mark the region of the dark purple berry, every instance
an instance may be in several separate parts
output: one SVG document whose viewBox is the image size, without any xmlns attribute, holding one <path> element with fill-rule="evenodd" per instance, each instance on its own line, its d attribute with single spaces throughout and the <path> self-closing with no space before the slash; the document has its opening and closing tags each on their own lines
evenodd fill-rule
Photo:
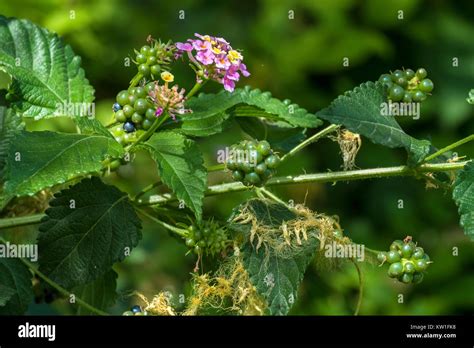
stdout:
<svg viewBox="0 0 474 348">
<path fill-rule="evenodd" d="M 114 112 L 116 112 L 120 110 L 121 108 L 120 104 L 116 102 L 117 103 L 114 103 L 112 108 Z"/>
<path fill-rule="evenodd" d="M 134 123 L 130 122 L 126 122 L 125 124 L 124 122 L 123 129 L 128 133 L 130 133 L 135 131 L 135 127 Z"/>
</svg>

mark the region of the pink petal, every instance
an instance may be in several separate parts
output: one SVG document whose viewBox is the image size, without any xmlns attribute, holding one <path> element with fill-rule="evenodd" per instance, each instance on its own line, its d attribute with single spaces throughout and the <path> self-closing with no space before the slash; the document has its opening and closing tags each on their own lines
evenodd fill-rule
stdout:
<svg viewBox="0 0 474 348">
<path fill-rule="evenodd" d="M 163 112 L 163 108 L 161 107 L 159 107 L 155 112 L 155 116 L 157 117 L 161 116 Z"/>
<path fill-rule="evenodd" d="M 250 74 L 247 70 L 247 68 L 245 64 L 243 63 L 241 63 L 239 67 L 240 70 L 243 76 L 246 77 L 250 76 Z"/>
<path fill-rule="evenodd" d="M 175 45 L 178 49 L 182 51 L 186 51 L 188 52 L 192 51 L 193 47 L 190 43 L 176 43 L 176 45 Z"/>
<path fill-rule="evenodd" d="M 225 78 L 223 80 L 224 89 L 230 92 L 233 92 L 235 87 L 235 82 L 229 79 Z"/>
</svg>

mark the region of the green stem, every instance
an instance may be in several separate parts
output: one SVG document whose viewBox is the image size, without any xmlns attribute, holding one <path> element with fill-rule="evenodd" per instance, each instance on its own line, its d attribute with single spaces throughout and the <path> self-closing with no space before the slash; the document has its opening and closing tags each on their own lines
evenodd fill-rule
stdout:
<svg viewBox="0 0 474 348">
<path fill-rule="evenodd" d="M 136 201 L 142 196 L 149 191 L 162 184 L 161 180 L 158 180 L 158 181 L 145 187 L 136 195 L 132 198 L 132 201 Z M 225 169 L 225 164 L 218 164 L 211 166 L 207 167 L 207 171 L 210 172 L 220 171 Z"/>
<path fill-rule="evenodd" d="M 298 175 L 298 176 L 275 177 L 271 179 L 266 183 L 266 187 L 281 185 L 312 183 L 322 183 L 357 180 L 388 177 L 405 176 L 411 176 L 422 173 L 440 172 L 453 171 L 461 169 L 469 162 L 465 161 L 463 162 L 424 164 L 417 168 L 413 168 L 406 166 L 399 166 L 357 170 Z M 249 190 L 251 187 L 246 186 L 239 182 L 232 182 L 224 184 L 209 186 L 205 194 L 207 196 L 212 196 L 216 195 Z M 145 202 L 139 204 L 141 205 L 158 205 L 165 204 L 178 200 L 174 195 L 167 193 L 159 195 L 153 195 Z M 14 227 L 20 224 L 21 226 L 27 217 L 20 217 L 16 218 L 0 219 L 0 228 L 5 227 Z M 32 224 L 39 222 L 44 215 L 39 214 L 34 216 L 29 220 Z"/>
<path fill-rule="evenodd" d="M 144 76 L 140 73 L 137 73 L 132 79 L 130 83 L 130 87 L 135 87 L 140 81 L 143 77 Z"/>
<path fill-rule="evenodd" d="M 172 232 L 184 238 L 187 236 L 187 230 L 175 227 L 164 222 L 147 213 L 147 212 L 140 208 L 136 209 L 143 215 L 147 217 L 158 224 Z"/>
<path fill-rule="evenodd" d="M 321 138 L 332 132 L 336 130 L 341 126 L 333 124 L 323 129 L 319 132 L 310 137 L 296 146 L 286 154 L 282 157 L 281 161 L 285 161 L 288 158 L 294 155 L 301 150 L 307 146 L 315 142 Z"/>
<path fill-rule="evenodd" d="M 19 217 L 9 218 L 0 219 L 0 229 L 4 228 L 15 227 L 30 225 L 34 224 L 38 224 L 45 215 L 46 214 L 34 214 L 36 215 L 23 216 Z"/>
<path fill-rule="evenodd" d="M 158 181 L 149 185 L 144 188 L 132 198 L 131 199 L 132 201 L 136 201 L 142 196 L 148 192 L 156 187 L 161 185 L 162 184 L 161 180 L 158 180 Z"/>
<path fill-rule="evenodd" d="M 162 117 L 157 118 L 152 125 L 150 129 L 149 129 L 138 138 L 137 141 L 130 145 L 126 148 L 125 149 L 126 152 L 130 152 L 134 146 L 149 139 L 162 124 L 169 118 L 169 113 L 168 115 L 167 113 L 162 115 Z"/>
<path fill-rule="evenodd" d="M 186 96 L 186 100 L 187 99 L 191 98 L 194 94 L 196 94 L 207 81 L 208 80 L 204 80 L 202 83 L 196 82 L 196 83 L 193 87 L 188 93 Z"/>
<path fill-rule="evenodd" d="M 358 300 L 354 314 L 356 316 L 358 316 L 360 309 L 362 301 L 363 295 L 363 275 L 358 264 L 357 263 L 354 259 L 351 259 L 357 271 L 359 280 L 359 293 Z"/>
<path fill-rule="evenodd" d="M 366 247 L 367 246 L 364 246 L 364 250 L 370 253 L 371 253 L 376 256 L 381 252 L 383 251 L 371 249 Z"/>
<path fill-rule="evenodd" d="M 48 284 L 59 292 L 66 297 L 68 297 L 72 294 L 67 290 L 52 280 L 43 273 L 36 268 L 31 262 L 25 259 L 21 258 L 19 260 L 26 266 L 35 274 Z M 76 296 L 75 297 L 75 302 L 79 305 L 90 311 L 99 315 L 107 316 L 109 314 L 89 304 Z M 0 242 L 6 245 L 6 240 L 0 237 Z"/>
<path fill-rule="evenodd" d="M 259 190 L 270 198 L 279 203 L 285 206 L 290 210 L 292 209 L 289 205 L 277 196 L 265 188 L 263 187 L 259 189 Z"/>
<path fill-rule="evenodd" d="M 473 140 L 474 140 L 474 134 L 471 135 L 462 139 L 443 148 L 425 158 L 424 162 L 428 162 L 449 151 L 453 150 L 453 149 Z"/>
<path fill-rule="evenodd" d="M 209 172 L 213 172 L 223 170 L 225 169 L 225 164 L 216 164 L 218 165 L 214 165 L 207 167 L 207 171 Z"/>
<path fill-rule="evenodd" d="M 324 173 L 308 174 L 293 176 L 275 177 L 271 179 L 266 183 L 266 187 L 281 185 L 311 183 L 334 183 L 340 181 L 347 181 L 377 178 L 401 176 L 412 176 L 419 173 L 442 172 L 458 170 L 463 168 L 467 162 L 462 162 L 445 163 L 429 164 L 425 164 L 415 169 L 407 166 L 401 166 L 366 169 L 347 171 L 341 171 Z M 232 182 L 224 184 L 209 186 L 205 194 L 206 196 L 210 196 L 222 194 L 249 190 L 251 187 L 246 186 L 239 182 Z M 176 201 L 176 196 L 169 194 L 155 195 L 150 197 L 148 202 L 145 202 L 144 205 L 165 204 L 171 202 Z"/>
</svg>

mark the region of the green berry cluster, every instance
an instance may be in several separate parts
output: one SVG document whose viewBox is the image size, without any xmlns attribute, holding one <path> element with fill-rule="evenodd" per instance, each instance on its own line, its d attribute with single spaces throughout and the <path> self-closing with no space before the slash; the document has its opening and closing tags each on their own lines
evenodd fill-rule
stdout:
<svg viewBox="0 0 474 348">
<path fill-rule="evenodd" d="M 424 252 L 423 248 L 417 246 L 411 239 L 411 237 L 407 237 L 404 241 L 400 240 L 396 240 L 392 243 L 388 252 L 380 252 L 377 257 L 381 264 L 381 265 L 386 262 L 390 264 L 388 271 L 389 277 L 398 279 L 401 282 L 407 284 L 412 283 L 416 284 L 422 281 L 426 270 L 431 263 L 429 256 Z"/>
<path fill-rule="evenodd" d="M 196 254 L 216 255 L 222 252 L 228 247 L 230 242 L 225 229 L 218 224 L 211 220 L 203 222 L 201 225 L 192 225 L 188 227 L 188 232 L 186 238 L 185 244 Z"/>
<path fill-rule="evenodd" d="M 266 141 L 251 141 L 245 140 L 231 147 L 230 155 L 226 162 L 226 166 L 228 170 L 232 171 L 233 180 L 240 181 L 247 186 L 263 186 L 268 179 L 274 174 L 276 169 L 280 163 L 280 157 L 272 151 L 270 144 Z"/>
<path fill-rule="evenodd" d="M 116 97 L 116 103 L 113 104 L 114 117 L 118 125 L 113 128 L 112 132 L 118 142 L 122 144 L 133 142 L 141 134 L 140 130 L 145 131 L 151 127 L 156 117 L 155 113 L 156 111 L 151 101 L 147 98 L 149 93 L 155 86 L 153 82 L 151 82 L 143 86 L 131 87 L 127 90 L 123 90 L 118 93 Z"/>
<path fill-rule="evenodd" d="M 146 316 L 149 314 L 145 311 L 143 311 L 141 307 L 137 305 L 135 305 L 128 311 L 126 311 L 121 315 L 126 316 Z"/>
<path fill-rule="evenodd" d="M 158 41 L 153 41 L 151 45 L 145 45 L 141 47 L 139 51 L 135 50 L 136 57 L 135 58 L 135 62 L 138 68 L 138 72 L 144 77 L 151 77 L 156 79 L 162 71 L 162 67 L 169 65 L 173 59 L 174 53 L 174 49 L 170 42 L 165 44 Z"/>
<path fill-rule="evenodd" d="M 389 74 L 382 74 L 379 79 L 388 89 L 388 95 L 389 99 L 395 102 L 420 102 L 425 100 L 431 93 L 434 87 L 433 82 L 427 78 L 427 72 L 424 68 L 420 68 L 415 72 L 411 69 L 396 70 Z"/>
</svg>

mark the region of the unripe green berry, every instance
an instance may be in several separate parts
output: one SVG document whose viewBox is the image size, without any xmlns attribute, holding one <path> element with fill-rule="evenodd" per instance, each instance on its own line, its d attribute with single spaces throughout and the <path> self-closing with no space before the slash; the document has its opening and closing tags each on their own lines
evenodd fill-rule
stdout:
<svg viewBox="0 0 474 348">
<path fill-rule="evenodd" d="M 146 62 L 147 58 L 144 54 L 139 53 L 136 57 L 136 60 L 138 64 L 141 64 Z"/>
<path fill-rule="evenodd" d="M 423 68 L 419 68 L 416 73 L 416 77 L 420 80 L 424 79 L 427 75 L 427 71 Z"/>
<path fill-rule="evenodd" d="M 148 56 L 146 63 L 149 66 L 153 66 L 157 63 L 157 59 L 156 56 Z"/>
<path fill-rule="evenodd" d="M 411 274 L 415 272 L 415 265 L 411 262 L 406 262 L 404 265 L 404 273 L 406 273 Z"/>
<path fill-rule="evenodd" d="M 412 255 L 414 251 L 414 245 L 412 242 L 408 242 L 410 243 L 407 243 L 402 246 L 401 253 L 403 257 L 408 259 L 411 258 Z"/>
<path fill-rule="evenodd" d="M 259 176 L 259 175 L 254 172 L 250 172 L 245 175 L 244 182 L 250 185 L 256 185 L 260 184 L 261 180 Z"/>
<path fill-rule="evenodd" d="M 424 277 L 424 274 L 419 272 L 417 272 L 413 274 L 413 278 L 412 282 L 415 284 L 417 284 L 421 283 Z"/>
<path fill-rule="evenodd" d="M 143 115 L 142 117 L 139 113 L 135 112 L 135 114 L 134 112 L 131 118 L 132 122 L 133 122 L 137 125 L 143 121 Z"/>
<path fill-rule="evenodd" d="M 424 252 L 423 248 L 419 247 L 416 247 L 412 256 L 413 259 L 420 259 L 424 256 Z"/>
<path fill-rule="evenodd" d="M 146 130 L 150 129 L 153 124 L 153 121 L 149 120 L 150 119 L 147 119 L 143 120 L 141 124 L 143 129 Z"/>
<path fill-rule="evenodd" d="M 244 179 L 244 175 L 242 171 L 238 170 L 234 170 L 232 174 L 232 178 L 237 181 L 242 181 Z"/>
<path fill-rule="evenodd" d="M 128 91 L 124 90 L 120 92 L 119 92 L 116 98 L 116 101 L 122 106 L 126 105 L 128 102 L 128 97 L 129 95 Z"/>
<path fill-rule="evenodd" d="M 150 72 L 150 67 L 149 69 L 148 65 L 144 64 L 140 64 L 138 68 L 138 70 L 142 75 L 146 77 L 149 76 Z"/>
<path fill-rule="evenodd" d="M 427 262 L 423 259 L 417 259 L 419 260 L 415 260 L 414 267 L 418 272 L 422 272 L 426 270 L 428 266 Z"/>
<path fill-rule="evenodd" d="M 400 261 L 401 259 L 399 252 L 390 250 L 387 254 L 387 261 L 390 263 L 395 263 Z"/>
<path fill-rule="evenodd" d="M 396 263 L 391 264 L 388 270 L 388 275 L 393 278 L 399 277 L 399 276 L 403 274 L 403 267 L 401 263 L 400 262 L 396 262 Z"/>
<path fill-rule="evenodd" d="M 265 160 L 265 164 L 266 164 L 268 168 L 272 169 L 277 168 L 280 162 L 280 158 L 276 155 L 269 155 Z"/>
<path fill-rule="evenodd" d="M 385 252 L 379 252 L 377 256 L 377 260 L 381 263 L 382 263 L 386 262 L 387 258 L 387 253 Z"/>
<path fill-rule="evenodd" d="M 148 108 L 149 106 L 149 104 L 147 100 L 143 98 L 139 98 L 141 99 L 137 99 L 134 105 L 135 112 L 136 112 L 139 114 L 144 114 Z"/>
<path fill-rule="evenodd" d="M 403 245 L 404 244 L 402 240 L 395 240 L 395 242 L 394 240 L 390 246 L 390 250 L 396 251 L 400 251 Z"/>
<path fill-rule="evenodd" d="M 150 71 L 153 76 L 159 76 L 161 72 L 161 68 L 160 65 L 156 64 L 151 66 Z"/>
<path fill-rule="evenodd" d="M 255 168 L 254 171 L 258 174 L 262 175 L 266 172 L 267 168 L 266 164 L 262 162 L 263 163 L 259 163 Z"/>
<path fill-rule="evenodd" d="M 144 88 L 140 86 L 134 88 L 134 93 L 132 93 L 138 97 L 136 98 L 142 98 L 146 97 L 147 94 Z"/>
<path fill-rule="evenodd" d="M 400 281 L 406 284 L 408 284 L 412 282 L 413 280 L 413 274 L 405 273 L 401 276 Z"/>
<path fill-rule="evenodd" d="M 419 90 L 426 93 L 430 93 L 433 90 L 434 86 L 433 82 L 429 79 L 423 79 L 418 86 Z"/>
<path fill-rule="evenodd" d="M 134 108 L 133 107 L 129 105 L 125 105 L 122 110 L 124 114 L 127 118 L 130 118 L 134 112 Z"/>
<path fill-rule="evenodd" d="M 397 85 L 393 85 L 389 90 L 389 98 L 393 101 L 397 102 L 402 100 L 404 96 L 405 92 L 405 91 L 401 86 Z"/>
<path fill-rule="evenodd" d="M 121 122 L 122 123 L 126 122 L 127 118 L 124 113 L 123 110 L 120 110 L 115 113 L 115 118 L 117 122 Z"/>
<path fill-rule="evenodd" d="M 257 151 L 263 155 L 263 156 L 267 156 L 271 151 L 271 147 L 269 143 L 265 140 L 261 141 L 260 141 L 257 146 Z"/>
<path fill-rule="evenodd" d="M 405 78 L 408 80 L 410 80 L 415 76 L 415 72 L 411 69 L 406 69 L 404 73 L 405 73 Z"/>
</svg>

